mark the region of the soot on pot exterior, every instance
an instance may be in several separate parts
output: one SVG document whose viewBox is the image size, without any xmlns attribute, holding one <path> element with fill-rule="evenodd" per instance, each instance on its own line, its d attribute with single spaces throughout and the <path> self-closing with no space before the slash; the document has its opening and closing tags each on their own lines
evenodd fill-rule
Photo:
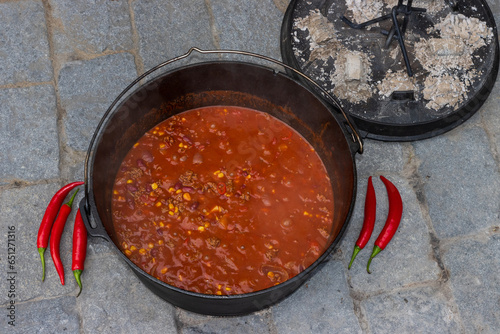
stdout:
<svg viewBox="0 0 500 334">
<path fill-rule="evenodd" d="M 297 289 L 317 271 L 337 245 L 348 223 L 354 203 L 356 188 L 356 173 L 354 155 L 358 147 L 351 142 L 348 133 L 337 119 L 336 110 L 327 106 L 315 94 L 287 76 L 262 66 L 239 62 L 220 61 L 203 63 L 180 68 L 157 77 L 128 95 L 106 118 L 96 130 L 96 139 L 89 148 L 88 157 L 85 168 L 86 194 L 80 205 L 83 217 L 90 235 L 103 238 L 111 242 L 119 255 L 132 269 L 137 276 L 151 291 L 170 303 L 190 311 L 212 315 L 240 315 L 263 309 L 277 303 Z M 296 276 L 280 284 L 267 289 L 246 294 L 227 296 L 208 295 L 182 290 L 167 284 L 147 274 L 128 259 L 116 246 L 116 237 L 111 216 L 111 196 L 116 173 L 124 157 L 135 142 L 147 131 L 157 124 L 175 114 L 200 107 L 216 105 L 240 106 L 266 112 L 286 123 L 300 133 L 314 148 L 321 158 L 329 175 L 334 196 L 334 211 L 331 243 L 327 250 L 310 266 Z M 92 227 L 91 220 L 96 223 Z"/>
</svg>

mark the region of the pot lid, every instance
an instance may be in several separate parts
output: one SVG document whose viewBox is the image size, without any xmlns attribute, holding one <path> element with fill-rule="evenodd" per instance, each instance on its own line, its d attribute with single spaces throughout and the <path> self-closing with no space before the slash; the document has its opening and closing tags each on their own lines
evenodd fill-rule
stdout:
<svg viewBox="0 0 500 334">
<path fill-rule="evenodd" d="M 497 30 L 492 13 L 485 0 L 440 1 L 436 0 L 379 0 L 367 1 L 345 0 L 293 0 L 286 11 L 281 32 L 281 52 L 285 63 L 301 71 L 339 99 L 364 136 L 374 139 L 393 141 L 417 140 L 441 134 L 463 123 L 477 111 L 489 95 L 496 79 L 499 65 L 499 50 Z"/>
</svg>

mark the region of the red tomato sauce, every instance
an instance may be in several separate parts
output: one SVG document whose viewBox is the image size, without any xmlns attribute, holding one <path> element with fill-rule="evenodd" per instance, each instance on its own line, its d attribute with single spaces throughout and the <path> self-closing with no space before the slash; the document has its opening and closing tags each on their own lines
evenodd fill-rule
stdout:
<svg viewBox="0 0 500 334">
<path fill-rule="evenodd" d="M 214 106 L 190 110 L 167 119 L 143 135 L 128 153 L 117 174 L 113 191 L 112 206 L 113 222 L 119 246 L 127 257 L 146 272 L 162 281 L 182 289 L 207 294 L 226 295 L 247 293 L 271 287 L 297 275 L 316 260 L 331 243 L 333 196 L 329 177 L 321 160 L 310 144 L 294 130 L 279 120 L 265 113 L 240 107 Z"/>
</svg>

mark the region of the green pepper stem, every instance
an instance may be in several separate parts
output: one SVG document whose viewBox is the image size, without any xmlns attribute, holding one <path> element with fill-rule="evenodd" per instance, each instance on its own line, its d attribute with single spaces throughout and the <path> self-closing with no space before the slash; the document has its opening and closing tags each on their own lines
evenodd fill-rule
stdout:
<svg viewBox="0 0 500 334">
<path fill-rule="evenodd" d="M 45 275 L 45 264 L 44 253 L 46 249 L 46 248 L 41 247 L 37 249 L 40 255 L 42 266 L 42 282 L 44 281 Z"/>
<path fill-rule="evenodd" d="M 353 262 L 357 255 L 360 251 L 361 249 L 360 247 L 356 245 L 354 248 L 350 263 L 349 262 L 348 270 L 350 269 Z"/>
<path fill-rule="evenodd" d="M 373 251 L 368 262 L 367 267 L 367 271 L 370 275 L 371 273 L 369 269 L 370 264 L 372 260 L 376 255 L 382 251 L 383 250 L 379 247 L 375 245 L 373 249 Z"/>
<path fill-rule="evenodd" d="M 78 284 L 80 289 L 76 297 L 77 297 L 81 294 L 82 290 L 81 276 L 82 270 L 75 270 L 73 271 L 77 284 Z"/>
<path fill-rule="evenodd" d="M 75 191 L 70 199 L 66 204 L 67 205 L 71 208 L 75 197 L 79 190 L 77 187 L 76 191 Z"/>
</svg>

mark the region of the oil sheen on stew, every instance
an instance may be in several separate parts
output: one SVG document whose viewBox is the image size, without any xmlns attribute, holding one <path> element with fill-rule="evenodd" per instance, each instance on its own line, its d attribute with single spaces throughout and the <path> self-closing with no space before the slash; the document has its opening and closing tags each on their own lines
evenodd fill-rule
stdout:
<svg viewBox="0 0 500 334">
<path fill-rule="evenodd" d="M 112 206 L 113 221 L 119 246 L 127 257 L 146 272 L 162 281 L 179 288 L 200 293 L 220 295 L 243 294 L 271 287 L 297 275 L 316 260 L 331 243 L 333 196 L 329 177 L 321 160 L 311 145 L 289 126 L 265 113 L 240 107 L 212 106 L 187 111 L 167 119 L 143 135 L 128 153 L 117 174 L 113 191 Z"/>
</svg>

